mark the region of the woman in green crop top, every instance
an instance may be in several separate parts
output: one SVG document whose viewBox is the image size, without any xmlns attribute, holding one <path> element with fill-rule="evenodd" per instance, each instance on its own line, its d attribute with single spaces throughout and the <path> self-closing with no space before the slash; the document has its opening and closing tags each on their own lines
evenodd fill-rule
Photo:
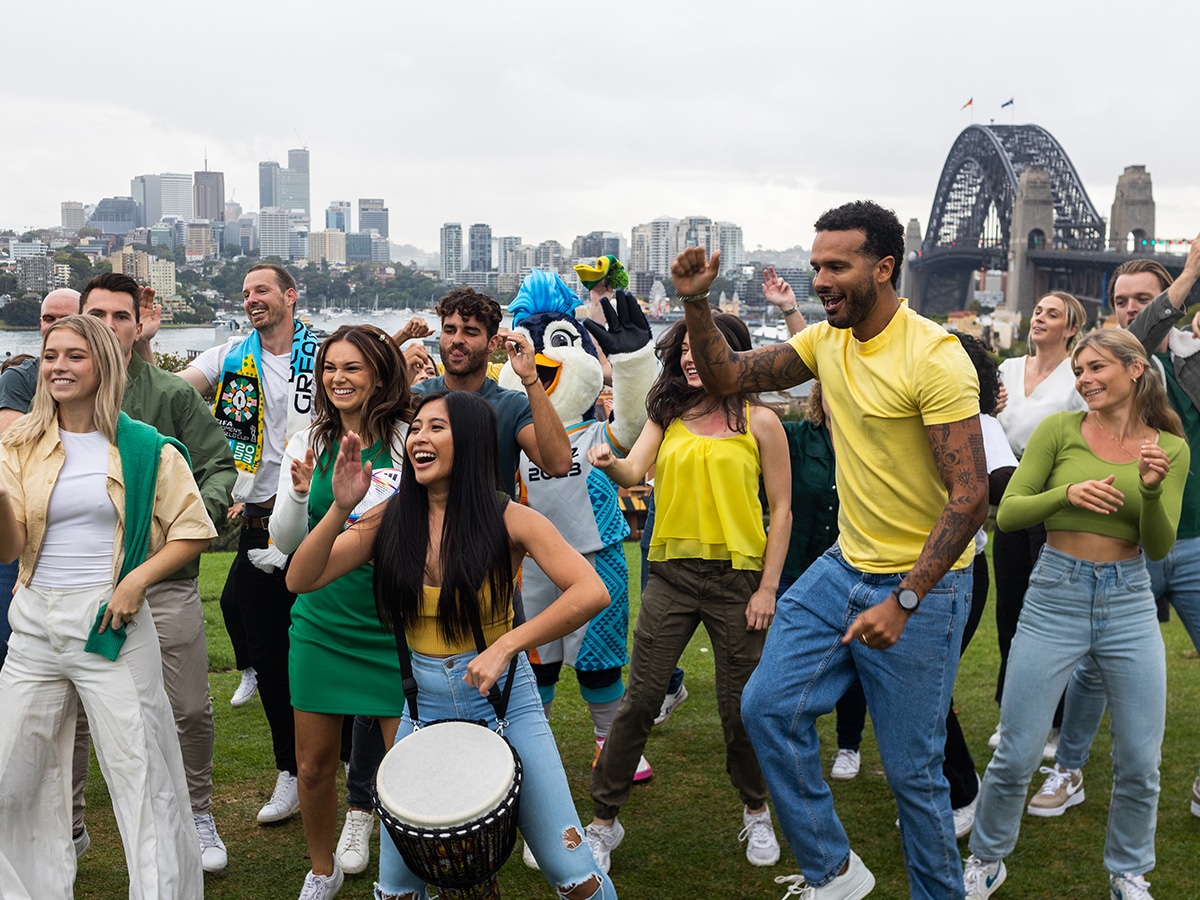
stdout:
<svg viewBox="0 0 1200 900">
<path fill-rule="evenodd" d="M 656 520 L 649 550 L 650 572 L 634 634 L 628 686 L 592 775 L 594 819 L 586 835 L 602 868 L 625 834 L 616 814 L 628 796 L 636 768 L 679 656 L 699 624 L 703 623 L 713 644 L 718 703 L 726 740 L 727 769 L 744 805 L 742 838 L 748 840 L 747 858 L 754 865 L 774 865 L 780 853 L 766 804 L 767 787 L 741 718 L 741 694 L 761 655 L 766 632 L 774 614 L 776 592 L 786 554 L 791 525 L 791 478 L 787 439 L 778 417 L 747 393 L 719 399 L 706 393 L 693 364 L 684 323 L 680 321 L 661 337 L 656 351 L 664 366 L 647 399 L 648 421 L 626 459 L 617 459 L 607 444 L 589 450 L 589 460 L 623 487 L 639 483 L 651 465 L 656 465 L 655 490 Z M 750 350 L 751 340 L 745 324 L 733 315 L 714 313 L 715 323 L 736 350 Z M 771 533 L 764 533 L 758 490 L 761 474 L 771 515 Z"/>
<path fill-rule="evenodd" d="M 1103 674 L 1113 734 L 1114 779 L 1104 861 L 1114 897 L 1151 898 L 1144 874 L 1155 866 L 1154 842 L 1166 692 L 1164 649 L 1143 554 L 1160 559 L 1173 545 L 1190 457 L 1181 426 L 1138 341 L 1122 330 L 1101 330 L 1084 337 L 1072 354 L 1077 390 L 1089 407 L 1087 411 L 1049 415 L 1035 430 L 1001 503 L 997 519 L 1001 528 L 1020 528 L 1044 520 L 1048 539 L 1032 574 L 1010 656 L 1001 711 L 1000 743 L 984 777 L 965 872 L 966 900 L 984 900 L 1006 877 L 1004 861 L 1015 845 L 1029 782 L 1039 763 L 1054 707 L 1078 662 L 1089 657 Z M 1063 781 L 1064 808 L 1083 799 L 1081 779 Z"/>
</svg>

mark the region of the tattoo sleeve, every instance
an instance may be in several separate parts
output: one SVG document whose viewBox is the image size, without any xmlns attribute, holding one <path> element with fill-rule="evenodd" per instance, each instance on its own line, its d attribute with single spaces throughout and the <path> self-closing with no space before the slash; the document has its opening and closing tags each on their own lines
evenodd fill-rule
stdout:
<svg viewBox="0 0 1200 900">
<path fill-rule="evenodd" d="M 714 324 L 710 308 L 705 304 L 685 303 L 685 315 L 692 354 L 703 384 L 710 393 L 721 396 L 744 392 L 758 392 L 784 389 L 811 379 L 814 375 L 803 362 L 794 348 L 786 344 L 775 344 L 743 352 L 734 351 Z"/>
<path fill-rule="evenodd" d="M 977 416 L 965 420 L 926 428 L 927 437 L 936 467 L 949 494 L 946 506 L 934 525 L 918 560 L 905 580 L 905 585 L 922 597 L 937 584 L 955 563 L 986 518 L 988 482 L 983 439 Z"/>
</svg>

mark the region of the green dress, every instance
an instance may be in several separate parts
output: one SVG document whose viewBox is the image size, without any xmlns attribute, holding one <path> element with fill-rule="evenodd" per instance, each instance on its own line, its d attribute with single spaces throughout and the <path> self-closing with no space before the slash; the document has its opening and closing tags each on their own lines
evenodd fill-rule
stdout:
<svg viewBox="0 0 1200 900">
<path fill-rule="evenodd" d="M 395 638 L 381 628 L 376 611 L 373 589 L 373 566 L 368 563 L 314 592 L 298 595 L 291 614 L 289 673 L 292 706 L 297 710 L 315 713 L 396 717 L 402 713 L 404 702 Z M 314 470 L 309 496 L 309 528 L 314 527 L 333 503 L 331 460 L 336 459 L 339 445 L 335 444 L 321 455 Z M 363 462 L 370 461 L 376 470 L 391 465 L 390 452 L 378 442 L 363 450 Z"/>
</svg>

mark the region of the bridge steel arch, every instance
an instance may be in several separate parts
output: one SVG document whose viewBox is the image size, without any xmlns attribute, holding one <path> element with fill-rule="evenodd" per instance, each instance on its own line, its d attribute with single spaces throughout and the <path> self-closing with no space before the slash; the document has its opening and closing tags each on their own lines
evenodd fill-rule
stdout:
<svg viewBox="0 0 1200 900">
<path fill-rule="evenodd" d="M 1043 236 L 1051 246 L 1035 248 L 1080 251 L 1103 251 L 1105 244 L 1105 224 L 1082 185 L 1076 169 L 1057 139 L 1038 125 L 971 125 L 958 136 L 948 155 L 938 183 L 919 257 L 909 261 L 915 275 L 919 308 L 924 312 L 944 312 L 963 308 L 968 300 L 972 273 L 981 268 L 1007 269 L 1011 241 L 1030 242 L 1031 236 L 1011 234 L 1018 180 L 1027 167 L 1037 166 L 1048 172 L 1054 208 L 1054 234 Z"/>
</svg>

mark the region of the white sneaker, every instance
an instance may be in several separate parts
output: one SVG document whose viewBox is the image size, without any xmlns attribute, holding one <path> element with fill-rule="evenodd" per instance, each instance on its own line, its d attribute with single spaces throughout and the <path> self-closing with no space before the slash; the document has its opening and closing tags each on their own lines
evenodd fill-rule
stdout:
<svg viewBox="0 0 1200 900">
<path fill-rule="evenodd" d="M 657 725 L 664 723 L 670 717 L 674 710 L 688 698 L 688 693 L 685 684 L 681 682 L 679 689 L 672 693 L 668 693 L 665 697 L 658 716 L 657 716 L 652 724 Z"/>
<path fill-rule="evenodd" d="M 330 876 L 317 875 L 311 870 L 307 875 L 298 900 L 332 900 L 341 888 L 345 877 L 335 857 L 333 871 Z"/>
<path fill-rule="evenodd" d="M 297 812 L 299 808 L 297 777 L 285 771 L 280 771 L 270 799 L 260 810 L 257 816 L 258 823 L 265 824 L 280 822 L 285 820 Z"/>
<path fill-rule="evenodd" d="M 231 707 L 240 707 L 246 704 L 254 695 L 257 691 L 258 683 L 256 670 L 252 667 L 241 671 L 241 680 L 230 701 Z"/>
<path fill-rule="evenodd" d="M 798 897 L 802 900 L 860 900 L 868 895 L 875 887 L 875 878 L 859 857 L 851 850 L 846 871 L 821 887 L 808 886 L 803 875 L 779 876 L 775 878 L 776 884 L 790 884 L 783 898 Z"/>
<path fill-rule="evenodd" d="M 72 840 L 74 845 L 77 860 L 83 856 L 90 846 L 90 837 L 85 826 L 79 835 L 74 835 Z"/>
<path fill-rule="evenodd" d="M 530 868 L 536 870 L 540 870 L 540 867 L 536 860 L 528 843 L 529 842 L 525 842 L 522 854 L 522 858 L 525 865 Z"/>
<path fill-rule="evenodd" d="M 357 874 L 366 870 L 370 857 L 370 838 L 373 831 L 375 818 L 371 812 L 355 809 L 348 809 L 338 844 L 334 855 L 342 871 L 347 874 Z"/>
<path fill-rule="evenodd" d="M 204 872 L 215 873 L 223 871 L 227 864 L 227 850 L 216 829 L 213 814 L 193 814 L 194 823 L 198 834 L 202 856 L 202 867 Z"/>
<path fill-rule="evenodd" d="M 988 747 L 994 751 L 999 745 L 1001 734 L 1001 726 L 998 722 L 994 732 L 988 740 Z"/>
<path fill-rule="evenodd" d="M 1006 878 L 1006 868 L 1003 860 L 987 862 L 971 855 L 964 864 L 964 880 L 965 900 L 987 900 L 995 890 L 1001 886 Z"/>
<path fill-rule="evenodd" d="M 1056 760 L 1058 746 L 1061 730 L 1060 728 L 1052 728 L 1048 735 L 1043 751 L 1043 760 L 1052 762 Z"/>
<path fill-rule="evenodd" d="M 860 771 L 861 758 L 858 750 L 839 749 L 836 754 L 832 766 L 830 776 L 832 780 L 853 780 Z"/>
<path fill-rule="evenodd" d="M 970 833 L 973 827 L 979 795 L 978 790 L 976 796 L 968 805 L 952 810 L 956 839 L 964 837 Z M 981 783 L 977 775 L 977 782 Z"/>
<path fill-rule="evenodd" d="M 603 873 L 607 874 L 611 866 L 611 852 L 620 845 L 625 835 L 625 830 L 618 820 L 614 819 L 613 823 L 607 826 L 599 825 L 593 823 L 586 826 L 585 835 L 597 865 Z"/>
<path fill-rule="evenodd" d="M 768 807 L 764 806 L 763 812 L 752 814 L 744 808 L 743 813 L 744 827 L 738 838 L 739 842 L 748 839 L 746 857 L 751 864 L 757 866 L 773 866 L 780 860 L 780 847 L 773 828 Z"/>
<path fill-rule="evenodd" d="M 1142 875 L 1115 875 L 1109 874 L 1111 900 L 1153 900 L 1149 890 L 1150 885 Z"/>
</svg>

